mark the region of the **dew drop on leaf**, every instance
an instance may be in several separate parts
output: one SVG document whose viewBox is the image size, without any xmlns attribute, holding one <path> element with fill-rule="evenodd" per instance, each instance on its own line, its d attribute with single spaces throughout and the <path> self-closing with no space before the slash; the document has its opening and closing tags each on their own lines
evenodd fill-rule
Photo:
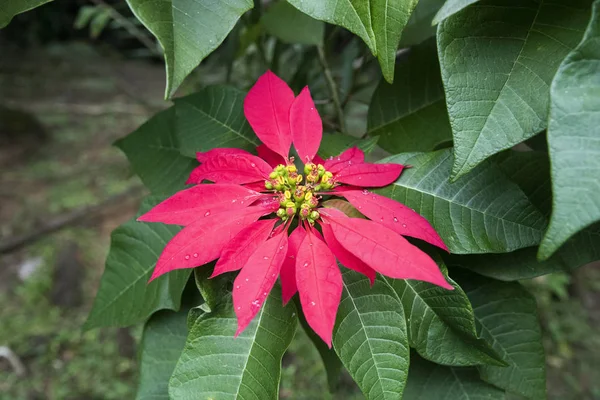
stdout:
<svg viewBox="0 0 600 400">
<path fill-rule="evenodd" d="M 407 226 L 408 225 L 404 223 L 403 222 L 402 227 L 406 228 Z"/>
<path fill-rule="evenodd" d="M 310 303 L 312 305 L 310 306 L 315 306 L 316 304 L 314 301 Z"/>
<path fill-rule="evenodd" d="M 308 267 L 308 263 L 304 263 L 303 267 L 304 265 L 304 267 Z"/>
<path fill-rule="evenodd" d="M 256 164 L 255 163 L 251 163 L 251 167 L 254 167 L 252 168 L 256 167 Z"/>
<path fill-rule="evenodd" d="M 197 258 L 198 257 L 198 253 L 194 253 L 193 256 L 193 257 Z"/>
<path fill-rule="evenodd" d="M 365 189 L 365 190 L 362 191 L 363 196 L 364 195 L 368 195 L 369 193 L 369 191 Z"/>
<path fill-rule="evenodd" d="M 268 260 L 270 258 L 268 256 L 264 256 L 263 258 L 264 260 Z"/>
<path fill-rule="evenodd" d="M 247 278 L 244 280 L 247 282 L 250 280 Z"/>
<path fill-rule="evenodd" d="M 398 221 L 397 217 L 395 217 L 393 218 L 394 222 L 398 222 Z"/>
<path fill-rule="evenodd" d="M 203 215 L 206 217 L 210 215 L 210 211 L 208 211 Z"/>
<path fill-rule="evenodd" d="M 185 255 L 184 259 L 185 258 L 187 260 L 191 259 L 190 258 L 190 255 Z"/>
</svg>

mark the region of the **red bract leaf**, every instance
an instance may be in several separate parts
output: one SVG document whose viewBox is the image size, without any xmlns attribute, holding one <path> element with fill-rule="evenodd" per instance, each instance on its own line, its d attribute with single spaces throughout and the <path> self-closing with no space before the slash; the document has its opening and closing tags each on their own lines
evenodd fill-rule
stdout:
<svg viewBox="0 0 600 400">
<path fill-rule="evenodd" d="M 254 182 L 246 184 L 243 184 L 242 186 L 250 190 L 252 190 L 258 192 L 263 192 L 268 191 L 266 190 L 264 181 L 260 181 L 258 182 Z"/>
<path fill-rule="evenodd" d="M 318 165 L 319 164 L 323 165 L 326 162 L 317 154 L 316 153 L 312 160 L 313 162 L 313 163 Z"/>
<path fill-rule="evenodd" d="M 424 281 L 452 290 L 452 286 L 446 282 L 436 263 L 428 255 L 412 245 L 405 239 L 390 229 L 372 221 L 356 218 L 341 217 L 339 214 L 331 213 L 329 209 L 320 209 L 320 213 L 331 226 L 332 231 L 336 239 L 344 248 L 378 272 L 386 276 L 397 279 L 412 279 Z"/>
<path fill-rule="evenodd" d="M 449 250 L 439 235 L 427 220 L 410 208 L 398 202 L 383 196 L 375 194 L 366 190 L 360 191 L 350 190 L 340 191 L 339 195 L 344 197 L 356 208 L 363 214 L 375 222 L 382 224 L 402 235 L 409 236 L 420 239 L 447 251 Z"/>
<path fill-rule="evenodd" d="M 257 156 L 240 154 L 218 154 L 205 160 L 199 167 L 195 168 L 186 183 L 201 183 L 202 180 L 209 180 L 218 183 L 225 183 L 242 184 L 267 180 L 272 169 L 266 162 Z"/>
<path fill-rule="evenodd" d="M 317 238 L 313 232 L 308 231 L 305 238 L 301 244 L 296 259 L 296 281 L 303 311 L 309 325 L 323 340 L 331 349 L 332 332 L 342 292 L 342 278 L 334 256 L 324 242 Z"/>
<path fill-rule="evenodd" d="M 289 113 L 290 107 L 294 99 L 294 93 L 285 82 L 270 71 L 268 71 L 261 76 L 250 90 L 244 100 L 244 113 L 246 117 L 256 134 L 263 143 L 276 153 L 287 159 L 292 140 L 289 122 Z"/>
<path fill-rule="evenodd" d="M 209 158 L 219 155 L 250 155 L 252 154 L 242 149 L 234 148 L 216 148 L 210 150 L 206 152 L 197 152 L 196 155 L 197 160 L 201 163 L 205 162 Z"/>
<path fill-rule="evenodd" d="M 372 286 L 376 278 L 376 274 L 375 270 L 371 268 L 344 248 L 337 240 L 333 234 L 330 226 L 326 223 L 322 223 L 321 226 L 325 240 L 329 248 L 340 263 L 347 268 L 351 269 L 364 275 L 369 278 Z"/>
<path fill-rule="evenodd" d="M 249 208 L 223 213 L 197 221 L 187 226 L 171 239 L 158 259 L 150 281 L 168 272 L 177 269 L 191 268 L 205 264 L 218 258 L 224 246 L 244 228 L 265 214 L 265 210 L 261 208 L 249 207 Z"/>
<path fill-rule="evenodd" d="M 345 168 L 350 165 L 356 164 L 360 164 L 364 162 L 364 152 L 357 147 L 353 147 L 348 149 L 339 155 L 335 157 L 325 160 L 323 164 L 326 170 L 334 174 Z"/>
<path fill-rule="evenodd" d="M 197 220 L 209 217 L 215 214 L 233 209 L 247 207 L 264 195 L 238 185 L 228 184 L 202 184 L 181 191 L 170 197 L 157 205 L 149 211 L 138 218 L 137 221 L 150 222 L 161 222 L 166 224 L 187 225 Z"/>
<path fill-rule="evenodd" d="M 286 163 L 285 159 L 281 156 L 270 149 L 270 148 L 263 144 L 256 147 L 258 156 L 267 162 L 270 166 L 274 168 L 281 164 L 285 165 Z"/>
<path fill-rule="evenodd" d="M 364 163 L 360 164 L 353 164 L 344 168 L 337 173 L 334 178 L 337 182 L 364 187 L 379 187 L 386 186 L 396 181 L 402 172 L 403 166 L 399 164 L 381 164 Z"/>
<path fill-rule="evenodd" d="M 280 205 L 280 201 L 278 197 L 271 195 L 267 194 L 263 194 L 263 197 L 260 198 L 251 205 L 254 207 L 259 207 L 264 209 L 267 213 L 272 212 L 276 212 Z"/>
<path fill-rule="evenodd" d="M 308 87 L 305 87 L 292 103 L 290 110 L 290 129 L 294 145 L 300 158 L 301 162 L 306 163 L 312 161 L 319 147 L 322 137 L 322 122 L 311 96 Z"/>
<path fill-rule="evenodd" d="M 260 309 L 272 288 L 278 276 L 283 262 L 287 253 L 288 245 L 287 232 L 283 232 L 278 235 L 262 243 L 259 247 L 250 257 L 238 275 L 234 282 L 233 297 L 233 302 L 238 321 L 238 328 L 235 334 L 236 337 L 245 329 Z"/>
<path fill-rule="evenodd" d="M 266 220 L 259 220 L 246 227 L 237 234 L 223 249 L 212 274 L 211 278 L 227 272 L 235 271 L 241 269 L 246 263 L 250 257 L 269 237 L 274 225 L 277 220 L 272 219 Z"/>
<path fill-rule="evenodd" d="M 280 272 L 280 276 L 282 292 L 283 305 L 287 304 L 297 291 L 295 266 L 296 264 L 296 257 L 301 244 L 306 235 L 306 231 L 299 225 L 292 233 L 289 237 L 288 246 L 288 251 Z"/>
</svg>

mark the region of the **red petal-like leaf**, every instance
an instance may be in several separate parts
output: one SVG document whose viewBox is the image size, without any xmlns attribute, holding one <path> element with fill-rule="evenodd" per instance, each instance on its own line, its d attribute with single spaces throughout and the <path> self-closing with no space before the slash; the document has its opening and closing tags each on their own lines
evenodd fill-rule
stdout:
<svg viewBox="0 0 600 400">
<path fill-rule="evenodd" d="M 263 144 L 256 147 L 258 156 L 267 162 L 270 166 L 274 168 L 281 164 L 285 165 L 286 163 L 285 159 L 281 156 L 270 149 L 270 148 Z"/>
<path fill-rule="evenodd" d="M 236 148 L 215 148 L 205 152 L 197 152 L 196 155 L 197 160 L 201 163 L 205 162 L 209 158 L 219 155 L 252 155 L 248 151 Z"/>
<path fill-rule="evenodd" d="M 241 230 L 223 249 L 212 274 L 211 278 L 227 272 L 235 271 L 241 269 L 246 263 L 250 257 L 268 238 L 277 219 L 258 220 L 257 221 Z"/>
<path fill-rule="evenodd" d="M 329 347 L 331 348 L 332 332 L 342 292 L 342 277 L 334 256 L 324 242 L 315 236 L 312 231 L 308 231 L 306 236 L 301 245 L 296 258 L 296 281 L 302 306 L 307 322 Z"/>
<path fill-rule="evenodd" d="M 402 172 L 403 166 L 399 164 L 381 164 L 364 163 L 360 164 L 353 164 L 344 168 L 335 175 L 334 178 L 337 182 L 363 187 L 379 187 L 386 186 L 396 181 Z"/>
<path fill-rule="evenodd" d="M 424 281 L 452 290 L 454 288 L 445 279 L 435 262 L 426 254 L 411 244 L 401 236 L 387 227 L 365 219 L 343 217 L 336 213 L 331 213 L 331 209 L 320 209 L 320 213 L 331 226 L 332 231 L 336 239 L 344 248 L 378 272 L 386 276 L 397 279 L 412 279 Z"/>
<path fill-rule="evenodd" d="M 288 245 L 288 241 L 287 232 L 283 232 L 278 235 L 262 243 L 260 247 L 253 253 L 238 275 L 234 282 L 233 297 L 233 302 L 238 321 L 238 328 L 235 334 L 236 337 L 245 329 L 260 309 L 277 279 L 283 262 L 287 253 Z"/>
<path fill-rule="evenodd" d="M 346 190 L 339 193 L 339 195 L 344 197 L 356 208 L 363 214 L 375 222 L 382 224 L 402 235 L 409 236 L 420 239 L 447 251 L 449 250 L 439 235 L 426 219 L 408 207 L 396 201 L 365 190 L 361 191 Z"/>
<path fill-rule="evenodd" d="M 195 168 L 186 183 L 201 183 L 202 180 L 209 180 L 218 183 L 224 183 L 243 184 L 260 181 L 267 179 L 272 169 L 266 162 L 257 156 L 241 154 L 219 154 L 208 158 L 199 167 Z"/>
<path fill-rule="evenodd" d="M 318 165 L 319 164 L 324 165 L 325 161 L 317 154 L 316 153 L 312 160 L 313 162 L 313 163 Z"/>
<path fill-rule="evenodd" d="M 178 192 L 157 205 L 149 211 L 138 218 L 137 221 L 150 222 L 161 222 L 166 224 L 187 225 L 199 219 L 206 218 L 224 211 L 228 211 L 233 209 L 247 207 L 264 195 L 238 185 L 228 184 L 201 184 Z"/>
<path fill-rule="evenodd" d="M 265 188 L 265 184 L 264 181 L 257 181 L 259 182 L 254 182 L 246 184 L 243 184 L 242 186 L 250 190 L 252 190 L 258 192 L 265 192 L 268 190 Z"/>
<path fill-rule="evenodd" d="M 290 106 L 294 100 L 294 94 L 287 84 L 273 73 L 268 71 L 261 76 L 250 90 L 244 100 L 244 112 L 246 117 L 256 134 L 262 142 L 272 150 L 285 158 L 287 158 L 292 141 L 292 137 L 290 132 L 289 115 Z"/>
<path fill-rule="evenodd" d="M 334 236 L 330 226 L 326 223 L 322 223 L 321 226 L 325 240 L 329 248 L 340 263 L 347 268 L 351 269 L 364 275 L 369 278 L 371 285 L 375 282 L 376 276 L 376 271 L 367 265 L 343 247 Z"/>
<path fill-rule="evenodd" d="M 250 207 L 244 209 L 223 213 L 197 221 L 187 226 L 171 239 L 158 259 L 150 281 L 166 273 L 176 269 L 192 268 L 205 264 L 218 258 L 224 246 L 244 228 L 265 214 L 264 208 Z"/>
<path fill-rule="evenodd" d="M 353 147 L 346 150 L 338 156 L 325 160 L 323 164 L 326 170 L 334 174 L 347 167 L 354 164 L 360 164 L 364 162 L 364 152 L 357 147 Z"/>
<path fill-rule="evenodd" d="M 296 257 L 301 244 L 307 234 L 303 227 L 299 226 L 292 233 L 289 237 L 288 246 L 288 251 L 280 272 L 280 280 L 281 282 L 283 303 L 285 306 L 297 291 L 295 266 L 296 264 Z"/>
<path fill-rule="evenodd" d="M 290 129 L 294 145 L 302 162 L 305 163 L 312 161 L 317 152 L 321 142 L 323 129 L 321 119 L 315 106 L 308 87 L 305 87 L 296 98 L 292 104 L 290 110 Z"/>
</svg>

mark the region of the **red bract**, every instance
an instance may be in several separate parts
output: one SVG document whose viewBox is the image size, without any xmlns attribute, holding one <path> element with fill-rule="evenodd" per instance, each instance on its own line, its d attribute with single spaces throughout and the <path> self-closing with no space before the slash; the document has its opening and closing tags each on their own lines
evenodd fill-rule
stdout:
<svg viewBox="0 0 600 400">
<path fill-rule="evenodd" d="M 363 151 L 355 147 L 325 161 L 316 154 L 322 137 L 322 123 L 307 87 L 295 98 L 291 89 L 273 73 L 267 71 L 250 90 L 244 102 L 244 112 L 251 126 L 264 144 L 256 148 L 260 158 L 240 149 L 215 149 L 196 155 L 201 165 L 193 171 L 188 182 L 197 185 L 179 192 L 140 217 L 140 221 L 184 225 L 184 229 L 169 242 L 159 258 L 151 280 L 175 269 L 196 267 L 218 259 L 213 275 L 240 270 L 233 287 L 233 302 L 238 321 L 237 337 L 259 312 L 276 280 L 280 276 L 284 305 L 298 292 L 306 320 L 316 333 L 330 346 L 335 318 L 340 301 L 343 283 L 338 263 L 367 276 L 373 284 L 377 272 L 395 279 L 415 279 L 452 289 L 432 259 L 401 236 L 412 236 L 447 250 L 442 240 L 428 221 L 406 206 L 362 188 L 385 186 L 395 181 L 402 172 L 402 164 L 366 164 Z M 350 218 L 335 208 L 319 208 L 324 195 L 342 197 L 367 218 Z M 304 165 L 303 171 L 298 171 L 289 153 L 292 142 Z"/>
</svg>

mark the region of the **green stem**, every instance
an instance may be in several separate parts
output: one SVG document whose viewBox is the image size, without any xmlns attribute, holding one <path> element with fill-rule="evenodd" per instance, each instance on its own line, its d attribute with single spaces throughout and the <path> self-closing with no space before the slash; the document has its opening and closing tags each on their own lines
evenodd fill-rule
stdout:
<svg viewBox="0 0 600 400">
<path fill-rule="evenodd" d="M 323 69 L 327 85 L 331 94 L 337 116 L 338 124 L 342 133 L 346 131 L 345 126 L 344 115 L 343 111 L 339 97 L 339 93 L 337 85 L 335 81 L 332 76 L 330 68 L 327 62 L 325 52 L 323 46 L 317 46 L 319 60 Z"/>
</svg>

